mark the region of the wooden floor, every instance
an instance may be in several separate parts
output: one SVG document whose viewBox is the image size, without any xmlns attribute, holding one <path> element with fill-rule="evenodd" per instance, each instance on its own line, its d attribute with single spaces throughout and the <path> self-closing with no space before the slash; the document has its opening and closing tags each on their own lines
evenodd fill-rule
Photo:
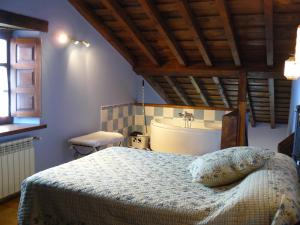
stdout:
<svg viewBox="0 0 300 225">
<path fill-rule="evenodd" d="M 13 199 L 4 203 L 0 203 L 0 225 L 17 225 L 17 213 L 19 201 L 19 198 L 14 198 L 16 199 Z"/>
</svg>

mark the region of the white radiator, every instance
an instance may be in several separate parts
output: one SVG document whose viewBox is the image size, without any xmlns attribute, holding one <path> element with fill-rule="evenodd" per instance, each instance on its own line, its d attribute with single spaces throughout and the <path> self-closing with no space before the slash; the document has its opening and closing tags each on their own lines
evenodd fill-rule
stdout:
<svg viewBox="0 0 300 225">
<path fill-rule="evenodd" d="M 35 168 L 35 162 L 33 142 L 33 138 L 32 137 L 26 138 L 14 141 L 6 142 L 0 144 L 0 199 L 4 198 L 20 191 L 20 187 L 23 180 L 28 177 L 34 174 Z"/>
</svg>

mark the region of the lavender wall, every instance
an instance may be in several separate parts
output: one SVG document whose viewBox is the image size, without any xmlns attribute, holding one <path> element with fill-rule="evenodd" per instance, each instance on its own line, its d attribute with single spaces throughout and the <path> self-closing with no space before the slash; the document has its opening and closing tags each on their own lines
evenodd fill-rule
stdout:
<svg viewBox="0 0 300 225">
<path fill-rule="evenodd" d="M 269 123 L 258 123 L 257 122 L 256 127 L 251 127 L 249 124 L 248 131 L 248 135 L 249 145 L 262 147 L 270 149 L 276 152 L 278 143 L 285 139 L 287 135 L 287 124 L 276 124 L 276 128 L 275 129 L 271 129 Z"/>
<path fill-rule="evenodd" d="M 289 121 L 288 132 L 290 133 L 294 132 L 295 128 L 295 117 L 296 115 L 295 110 L 297 105 L 300 105 L 300 79 L 293 81 L 292 84 L 291 96 L 290 105 L 290 110 Z"/>
<path fill-rule="evenodd" d="M 98 130 L 100 127 L 100 105 L 119 104 L 134 101 L 137 94 L 137 82 L 138 78 L 132 70 L 129 64 L 82 18 L 66 0 L 28 0 L 24 1 L 14 0 L 1 0 L 0 4 L 0 8 L 6 10 L 30 16 L 41 18 L 49 21 L 49 32 L 46 34 L 39 34 L 42 39 L 42 112 L 43 110 L 42 122 L 48 124 L 48 128 L 43 130 L 7 138 L 1 138 L 0 141 L 17 138 L 16 137 L 34 135 L 41 136 L 42 140 L 36 143 L 36 165 L 37 171 L 65 162 L 72 159 L 72 153 L 68 148 L 67 142 L 68 138 L 79 135 Z M 57 45 L 54 40 L 54 35 L 58 30 L 63 30 L 75 37 L 79 39 L 86 39 L 91 43 L 91 47 L 87 48 L 75 46 L 62 47 Z"/>
</svg>

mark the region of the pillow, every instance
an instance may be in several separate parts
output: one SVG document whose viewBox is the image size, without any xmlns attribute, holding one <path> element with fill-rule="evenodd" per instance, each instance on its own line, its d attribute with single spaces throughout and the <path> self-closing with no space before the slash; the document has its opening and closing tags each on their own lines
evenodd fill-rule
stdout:
<svg viewBox="0 0 300 225">
<path fill-rule="evenodd" d="M 192 175 L 194 182 L 199 182 L 206 186 L 210 187 L 214 187 L 219 186 L 230 184 L 234 182 L 239 180 L 244 177 L 248 174 L 257 169 L 262 167 L 268 159 L 274 155 L 275 153 L 269 150 L 261 148 L 255 147 L 246 146 L 244 147 L 235 147 L 229 148 L 200 156 L 189 165 L 189 170 Z"/>
</svg>

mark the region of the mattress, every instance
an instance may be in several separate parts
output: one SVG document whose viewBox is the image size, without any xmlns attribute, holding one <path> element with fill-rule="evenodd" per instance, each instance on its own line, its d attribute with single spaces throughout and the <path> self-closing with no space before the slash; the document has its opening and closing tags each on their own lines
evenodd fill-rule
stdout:
<svg viewBox="0 0 300 225">
<path fill-rule="evenodd" d="M 257 224 L 261 225 L 268 224 L 295 224 L 299 219 L 300 209 L 299 202 L 300 196 L 295 165 L 292 159 L 282 154 L 276 154 L 274 158 L 270 159 L 263 168 L 252 173 L 242 180 L 231 185 L 217 188 L 208 188 L 199 183 L 194 183 L 187 167 L 197 157 L 162 153 L 119 147 L 113 147 L 92 154 L 83 158 L 40 172 L 26 179 L 22 184 L 21 197 L 18 215 L 19 225 L 63 225 L 67 224 L 86 225 L 125 225 L 129 224 L 142 225 L 212 224 L 219 225 Z"/>
</svg>

